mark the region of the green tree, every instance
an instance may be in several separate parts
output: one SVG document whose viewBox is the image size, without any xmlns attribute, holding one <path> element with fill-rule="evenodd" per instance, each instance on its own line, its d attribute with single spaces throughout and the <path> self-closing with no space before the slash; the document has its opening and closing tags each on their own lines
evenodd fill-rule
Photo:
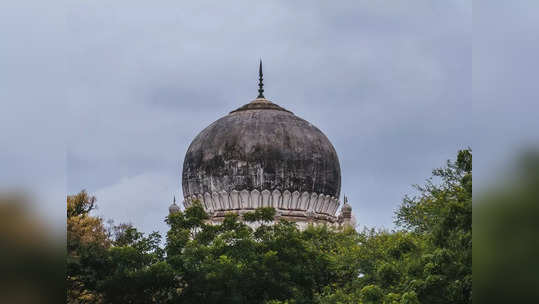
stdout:
<svg viewBox="0 0 539 304">
<path fill-rule="evenodd" d="M 159 234 L 155 232 L 146 237 L 129 224 L 121 224 L 108 229 L 104 226 L 102 219 L 91 215 L 92 210 L 96 209 L 96 198 L 89 195 L 83 190 L 79 194 L 67 196 L 67 303 L 164 303 L 169 297 L 167 288 L 174 283 L 173 273 L 169 265 L 164 262 L 164 250 L 159 246 L 161 238 Z"/>
<path fill-rule="evenodd" d="M 472 291 L 471 255 L 472 251 L 472 159 L 471 149 L 459 151 L 456 161 L 448 161 L 447 166 L 433 171 L 433 175 L 424 186 L 416 186 L 420 195 L 413 197 L 405 197 L 401 206 L 396 212 L 396 224 L 403 230 L 390 232 L 386 231 L 366 230 L 357 234 L 355 246 L 347 246 L 344 255 L 333 253 L 332 258 L 338 261 L 337 257 L 342 258 L 352 271 L 345 273 L 340 272 L 319 295 L 319 303 L 471 303 Z"/>
<path fill-rule="evenodd" d="M 433 171 L 434 177 L 440 179 L 440 183 L 435 183 L 432 179 L 428 180 L 425 186 L 417 186 L 420 196 L 413 198 L 406 197 L 402 205 L 396 214 L 396 223 L 425 239 L 427 248 L 420 261 L 423 268 L 423 276 L 417 276 L 413 283 L 418 297 L 421 302 L 432 303 L 471 303 L 472 299 L 472 158 L 471 149 L 459 151 L 456 161 L 448 161 L 447 166 Z"/>
<path fill-rule="evenodd" d="M 100 219 L 87 215 L 95 206 L 95 200 L 84 192 L 68 198 L 68 267 L 68 279 L 72 280 L 70 292 L 76 303 L 206 303 L 316 303 L 324 304 L 371 303 L 398 304 L 439 303 L 471 303 L 471 233 L 472 159 L 470 150 L 459 151 L 456 161 L 449 161 L 445 168 L 433 170 L 433 177 L 423 186 L 417 186 L 420 195 L 412 198 L 406 197 L 396 213 L 396 223 L 402 230 L 390 231 L 367 229 L 359 233 L 352 229 L 339 230 L 322 225 L 301 230 L 293 223 L 284 220 L 272 225 L 275 209 L 263 208 L 242 215 L 228 214 L 218 223 L 211 223 L 201 204 L 197 202 L 184 211 L 171 214 L 165 219 L 170 228 L 166 237 L 166 246 L 162 248 L 159 234 L 153 233 L 146 236 L 127 224 L 116 225 L 107 232 Z"/>
<path fill-rule="evenodd" d="M 177 277 L 181 278 L 175 300 L 179 303 L 264 303 L 270 301 L 292 301 L 289 303 L 313 303 L 319 292 L 332 282 L 351 276 L 348 265 L 344 265 L 345 253 L 354 251 L 345 247 L 356 246 L 355 233 L 349 232 L 344 234 L 325 227 L 311 227 L 301 232 L 294 223 L 284 221 L 271 225 L 275 212 L 272 208 L 263 208 L 243 215 L 243 222 L 235 214 L 228 214 L 221 223 L 211 225 L 206 223 L 207 216 L 198 202 L 187 210 L 170 215 L 167 220 L 171 228 L 167 235 L 167 261 L 175 269 Z M 252 228 L 245 223 L 257 224 L 258 228 Z M 333 253 L 340 253 L 338 259 Z"/>
<path fill-rule="evenodd" d="M 107 263 L 109 267 L 99 285 L 99 289 L 103 294 L 105 301 L 112 303 L 164 303 L 170 299 L 170 294 L 175 283 L 173 270 L 164 260 L 164 250 L 160 247 L 161 237 L 156 231 L 146 236 L 129 224 L 122 224 L 114 227 L 114 237 L 112 244 L 107 253 Z"/>
</svg>

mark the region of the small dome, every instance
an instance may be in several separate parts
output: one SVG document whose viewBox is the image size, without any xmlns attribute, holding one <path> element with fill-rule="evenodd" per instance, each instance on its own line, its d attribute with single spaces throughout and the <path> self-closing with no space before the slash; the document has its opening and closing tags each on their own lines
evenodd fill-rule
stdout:
<svg viewBox="0 0 539 304">
<path fill-rule="evenodd" d="M 344 196 L 344 202 L 342 207 L 341 208 L 341 214 L 346 215 L 351 215 L 352 208 L 350 204 L 348 202 L 348 198 L 345 194 Z"/>
<path fill-rule="evenodd" d="M 176 213 L 180 211 L 181 210 L 179 206 L 176 203 L 176 201 L 175 196 L 173 202 L 170 206 L 169 209 L 169 214 Z"/>
<path fill-rule="evenodd" d="M 169 212 L 170 214 L 179 212 L 180 211 L 180 207 L 176 204 L 175 203 L 173 204 L 169 207 Z"/>
</svg>

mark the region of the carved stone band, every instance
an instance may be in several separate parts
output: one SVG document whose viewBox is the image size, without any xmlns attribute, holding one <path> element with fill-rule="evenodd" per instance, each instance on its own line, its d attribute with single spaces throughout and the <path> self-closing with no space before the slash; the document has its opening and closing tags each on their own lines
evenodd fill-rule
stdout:
<svg viewBox="0 0 539 304">
<path fill-rule="evenodd" d="M 192 205 L 193 201 L 199 200 L 207 212 L 212 214 L 221 211 L 246 210 L 254 209 L 262 207 L 272 207 L 283 212 L 290 211 L 313 212 L 314 214 L 334 216 L 340 204 L 337 198 L 322 194 L 305 192 L 301 193 L 297 191 L 291 192 L 287 190 L 283 192 L 276 190 L 271 191 L 267 190 L 259 191 L 255 189 L 251 191 L 245 190 L 238 191 L 234 190 L 229 192 L 225 191 L 216 192 L 193 195 L 186 197 L 183 203 L 186 208 Z"/>
</svg>

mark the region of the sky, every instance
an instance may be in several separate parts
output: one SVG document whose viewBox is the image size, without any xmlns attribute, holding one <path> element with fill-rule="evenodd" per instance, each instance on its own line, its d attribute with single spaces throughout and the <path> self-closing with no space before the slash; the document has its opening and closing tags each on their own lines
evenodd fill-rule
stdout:
<svg viewBox="0 0 539 304">
<path fill-rule="evenodd" d="M 341 195 L 347 195 L 360 226 L 393 229 L 393 214 L 405 195 L 415 195 L 412 184 L 421 184 L 460 149 L 471 147 L 474 151 L 475 177 L 486 181 L 505 156 L 522 146 L 537 143 L 536 96 L 534 73 L 538 64 L 533 58 L 539 44 L 533 30 L 538 22 L 524 2 L 475 2 L 473 17 L 471 1 L 417 1 L 342 1 L 336 2 L 288 1 L 150 1 L 26 1 L 0 4 L 0 34 L 3 38 L 0 61 L 1 137 L 1 189 L 25 188 L 40 198 L 35 208 L 58 226 L 64 226 L 65 195 L 85 189 L 99 200 L 96 214 L 119 223 L 128 221 L 144 232 L 167 231 L 164 220 L 173 196 L 181 197 L 181 173 L 184 155 L 192 139 L 209 124 L 256 97 L 258 59 L 264 62 L 265 96 L 320 128 L 335 146 L 340 160 L 342 175 Z"/>
</svg>

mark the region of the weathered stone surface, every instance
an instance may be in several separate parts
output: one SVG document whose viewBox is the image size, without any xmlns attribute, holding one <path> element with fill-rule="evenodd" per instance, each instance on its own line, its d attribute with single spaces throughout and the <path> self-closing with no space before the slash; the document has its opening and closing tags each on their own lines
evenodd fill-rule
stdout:
<svg viewBox="0 0 539 304">
<path fill-rule="evenodd" d="M 317 193 L 313 193 L 311 194 L 310 203 L 307 210 L 312 211 L 314 210 L 314 206 L 317 204 L 318 200 L 318 195 Z"/>
<path fill-rule="evenodd" d="M 325 197 L 323 201 L 319 206 L 319 210 L 316 211 L 319 213 L 323 213 L 324 211 L 324 209 L 326 209 L 330 202 L 331 198 L 331 196 L 327 195 L 325 195 Z"/>
<path fill-rule="evenodd" d="M 290 191 L 286 190 L 283 192 L 282 205 L 281 209 L 289 209 L 290 207 L 291 195 Z"/>
<path fill-rule="evenodd" d="M 240 203 L 239 192 L 235 190 L 233 190 L 232 192 L 231 190 L 230 197 L 233 210 L 234 209 L 240 209 Z"/>
<path fill-rule="evenodd" d="M 211 124 L 194 139 L 185 156 L 182 178 L 183 197 L 205 193 L 240 191 L 245 189 L 249 191 L 278 190 L 283 194 L 281 204 L 292 204 L 294 208 L 306 208 L 305 204 L 298 207 L 298 198 L 289 202 L 284 196 L 284 191 L 297 192 L 319 193 L 339 198 L 341 185 L 340 166 L 336 151 L 325 135 L 318 129 L 308 122 L 266 100 L 258 100 L 255 102 L 244 106 Z M 244 201 L 243 194 L 240 194 L 242 208 L 246 204 L 252 208 L 260 201 L 248 202 Z M 219 202 L 213 201 L 221 208 Z"/>
<path fill-rule="evenodd" d="M 271 201 L 270 197 L 271 193 L 269 190 L 266 189 L 261 192 L 261 206 L 264 207 L 272 207 L 271 205 Z"/>
<path fill-rule="evenodd" d="M 272 203 L 271 207 L 275 208 L 275 209 L 279 208 L 283 208 L 282 207 L 281 199 L 282 201 L 281 193 L 279 190 L 275 189 L 272 193 Z"/>
<path fill-rule="evenodd" d="M 251 196 L 250 200 L 251 204 L 250 208 L 254 209 L 262 207 L 260 204 L 260 192 L 256 189 L 255 189 L 251 191 Z"/>
<path fill-rule="evenodd" d="M 292 194 L 292 195 L 290 206 L 292 206 L 288 209 L 299 210 L 299 201 L 300 193 L 298 191 L 294 191 Z"/>
<path fill-rule="evenodd" d="M 307 192 L 303 192 L 301 195 L 298 206 L 299 209 L 303 211 L 306 211 L 308 207 L 310 199 L 310 194 Z"/>
<path fill-rule="evenodd" d="M 248 209 L 250 205 L 250 194 L 248 190 L 243 189 L 240 193 L 241 205 L 241 209 Z"/>
<path fill-rule="evenodd" d="M 217 210 L 216 207 L 217 206 L 214 206 L 212 201 L 211 194 L 207 192 L 205 192 L 204 195 L 204 201 L 207 206 L 210 206 L 210 210 L 213 211 Z"/>
<path fill-rule="evenodd" d="M 227 210 L 232 209 L 229 203 L 229 197 L 227 192 L 223 190 L 219 192 L 219 200 L 221 205 L 223 209 L 223 210 Z"/>
<path fill-rule="evenodd" d="M 297 191 L 293 193 L 286 191 L 281 195 L 279 190 L 270 191 L 266 189 L 259 191 L 256 189 L 249 191 L 245 189 L 241 191 L 232 190 L 229 194 L 225 191 L 209 193 L 207 191 L 204 195 L 192 196 L 187 198 L 184 202 L 186 208 L 192 205 L 195 200 L 199 200 L 207 211 L 211 212 L 218 211 L 223 212 L 236 210 L 245 211 L 263 207 L 272 207 L 276 208 L 278 212 L 297 212 L 304 215 L 311 212 L 313 216 L 322 215 L 327 215 L 334 216 L 339 204 L 338 200 L 332 197 L 321 194 L 305 192 L 301 193 Z"/>
<path fill-rule="evenodd" d="M 285 219 L 301 223 L 328 223 L 337 225 L 339 218 L 335 214 L 339 204 L 338 199 L 341 185 L 340 166 L 335 150 L 325 135 L 313 125 L 265 99 L 259 98 L 213 123 L 199 134 L 192 142 L 186 154 L 182 176 L 182 184 L 186 207 L 191 206 L 194 200 L 198 199 L 210 214 L 212 222 L 220 222 L 229 211 L 240 215 L 259 207 L 273 207 L 277 209 L 276 218 Z"/>
<path fill-rule="evenodd" d="M 216 206 L 216 210 L 223 210 L 223 209 L 219 201 L 219 194 L 217 192 L 213 192 L 212 195 L 212 201 L 214 206 Z"/>
</svg>

